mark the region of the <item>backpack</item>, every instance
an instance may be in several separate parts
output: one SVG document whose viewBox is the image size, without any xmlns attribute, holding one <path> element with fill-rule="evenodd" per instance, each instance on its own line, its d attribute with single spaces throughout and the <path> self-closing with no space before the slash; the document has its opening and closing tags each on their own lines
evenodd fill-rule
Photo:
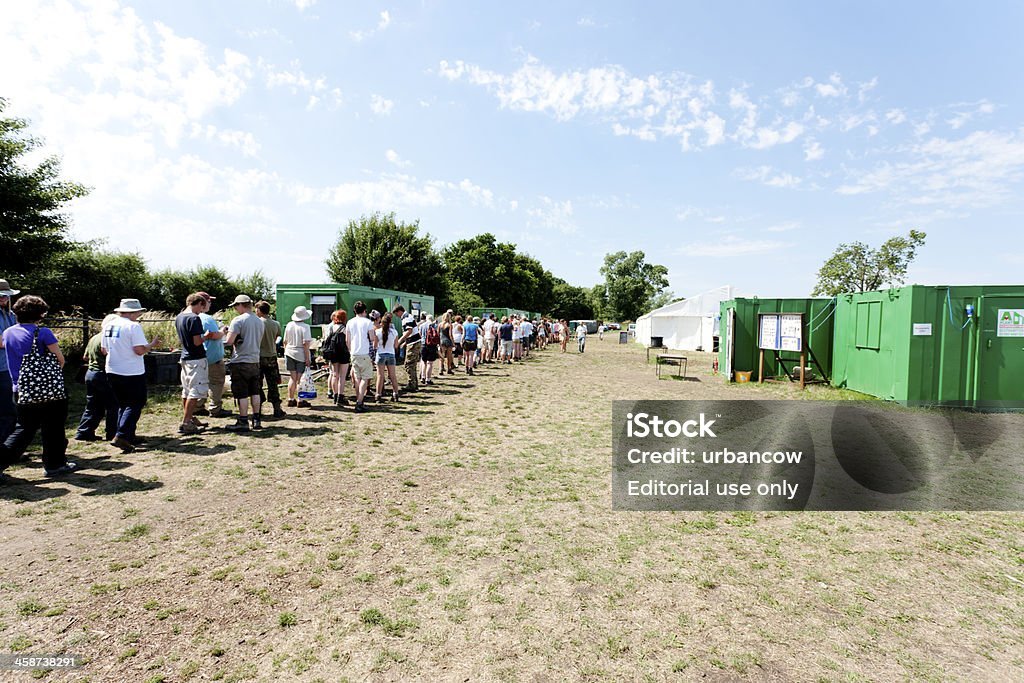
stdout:
<svg viewBox="0 0 1024 683">
<path fill-rule="evenodd" d="M 341 328 L 334 328 L 323 341 L 320 348 L 321 355 L 326 361 L 334 362 L 342 356 L 342 351 L 345 344 L 345 338 L 341 332 Z"/>
<path fill-rule="evenodd" d="M 440 342 L 440 335 L 436 325 L 430 325 L 427 329 L 424 341 L 426 345 L 438 345 Z"/>
</svg>

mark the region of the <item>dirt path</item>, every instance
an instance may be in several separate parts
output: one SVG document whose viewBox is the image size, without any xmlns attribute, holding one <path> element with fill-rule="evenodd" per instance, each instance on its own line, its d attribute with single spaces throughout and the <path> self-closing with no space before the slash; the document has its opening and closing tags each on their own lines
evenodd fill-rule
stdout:
<svg viewBox="0 0 1024 683">
<path fill-rule="evenodd" d="M 789 387 L 726 386 L 710 374 L 710 355 L 691 354 L 690 373 L 701 381 L 657 380 L 638 346 L 589 339 L 586 355 L 548 350 L 518 367 L 486 366 L 475 376 L 455 375 L 416 395 L 363 416 L 318 405 L 244 437 L 223 432 L 223 419 L 202 439 L 153 438 L 148 448 L 124 457 L 104 444 L 71 446 L 85 473 L 63 482 L 42 482 L 38 461 L 10 472 L 21 484 L 0 488 L 4 562 L 0 563 L 0 641 L 3 651 L 82 654 L 89 663 L 72 675 L 53 671 L 45 680 L 292 680 L 1007 680 L 1024 678 L 1024 515 L 1013 513 L 622 513 L 610 511 L 610 412 L 615 398 L 685 398 L 802 397 Z M 149 406 L 139 432 L 154 437 L 175 433 L 175 401 Z"/>
</svg>

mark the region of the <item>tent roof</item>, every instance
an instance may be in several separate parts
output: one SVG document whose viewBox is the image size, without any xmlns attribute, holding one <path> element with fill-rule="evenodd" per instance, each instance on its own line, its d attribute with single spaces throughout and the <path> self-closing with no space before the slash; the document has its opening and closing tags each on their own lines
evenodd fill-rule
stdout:
<svg viewBox="0 0 1024 683">
<path fill-rule="evenodd" d="M 718 315 L 720 303 L 736 297 L 737 293 L 735 288 L 729 285 L 725 285 L 687 298 L 682 301 L 675 302 L 649 312 L 640 318 L 655 317 L 701 317 Z"/>
</svg>

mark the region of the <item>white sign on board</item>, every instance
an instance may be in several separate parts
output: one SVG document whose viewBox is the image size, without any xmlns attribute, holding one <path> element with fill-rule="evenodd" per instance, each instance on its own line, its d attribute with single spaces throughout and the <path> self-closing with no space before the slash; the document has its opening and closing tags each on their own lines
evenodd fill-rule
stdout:
<svg viewBox="0 0 1024 683">
<path fill-rule="evenodd" d="M 913 336 L 932 336 L 932 323 L 914 323 L 912 326 L 913 331 L 912 332 Z"/>
</svg>

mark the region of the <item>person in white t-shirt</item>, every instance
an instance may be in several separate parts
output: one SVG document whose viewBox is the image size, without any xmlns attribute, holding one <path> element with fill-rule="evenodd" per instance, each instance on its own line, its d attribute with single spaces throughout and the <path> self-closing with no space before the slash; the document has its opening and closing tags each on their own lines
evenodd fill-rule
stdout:
<svg viewBox="0 0 1024 683">
<path fill-rule="evenodd" d="M 102 327 L 101 350 L 106 355 L 105 372 L 118 405 L 118 429 L 111 443 L 126 453 L 133 451 L 138 443 L 137 424 L 147 400 L 147 387 L 145 377 L 145 363 L 143 358 L 159 341 L 158 336 L 148 343 L 138 320 L 146 310 L 137 299 L 122 299 L 119 307 L 113 310 L 120 315 Z"/>
<path fill-rule="evenodd" d="M 482 323 L 483 333 L 483 343 L 481 349 L 481 364 L 490 363 L 492 355 L 494 343 L 494 336 L 495 322 L 488 314 Z"/>
<path fill-rule="evenodd" d="M 311 364 L 311 351 L 312 337 L 310 327 L 305 321 L 311 317 L 309 310 L 304 306 L 299 306 L 294 309 L 290 322 L 286 326 L 283 336 L 285 352 L 286 369 L 289 373 L 288 392 L 288 407 L 311 407 L 310 403 L 305 400 L 297 401 L 298 385 L 304 372 Z"/>
<path fill-rule="evenodd" d="M 353 412 L 361 413 L 366 412 L 364 401 L 369 382 L 374 376 L 373 364 L 370 357 L 371 337 L 374 333 L 374 326 L 372 321 L 367 317 L 365 304 L 361 301 L 357 301 L 354 305 L 353 309 L 356 315 L 346 326 L 346 338 L 351 358 L 352 373 L 356 389 L 356 404 Z"/>
<path fill-rule="evenodd" d="M 581 322 L 577 325 L 576 332 L 579 353 L 583 354 L 587 335 L 587 327 L 585 322 Z"/>
</svg>

